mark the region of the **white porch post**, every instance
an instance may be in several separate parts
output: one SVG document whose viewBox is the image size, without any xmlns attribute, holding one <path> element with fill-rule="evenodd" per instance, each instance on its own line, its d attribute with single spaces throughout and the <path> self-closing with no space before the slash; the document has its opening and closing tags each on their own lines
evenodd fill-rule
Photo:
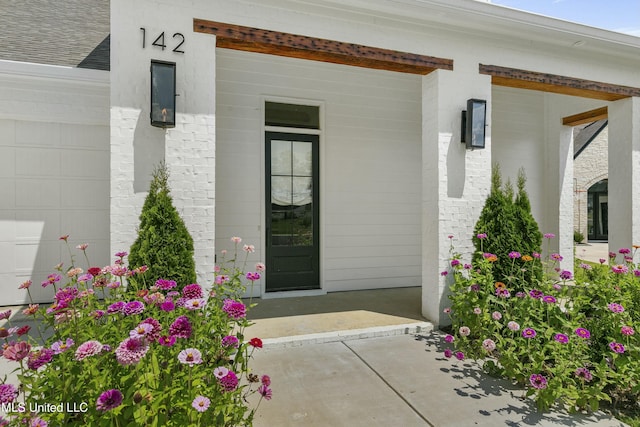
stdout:
<svg viewBox="0 0 640 427">
<path fill-rule="evenodd" d="M 621 248 L 630 248 L 634 244 L 640 244 L 640 98 L 634 97 L 612 102 L 609 106 L 609 135 L 608 150 L 609 160 L 608 201 L 609 247 L 611 251 L 616 251 Z"/>
<path fill-rule="evenodd" d="M 545 173 L 546 179 L 546 211 L 545 220 L 540 225 L 542 233 L 553 233 L 557 238 L 550 240 L 550 251 L 560 253 L 563 258 L 559 267 L 573 272 L 573 261 L 574 257 L 573 250 L 574 213 L 573 162 L 573 136 L 572 127 L 562 125 L 563 111 L 556 107 L 553 101 L 548 99 L 546 108 L 547 114 L 547 136 L 546 143 L 547 149 Z M 543 251 L 548 248 L 543 238 Z"/>
<path fill-rule="evenodd" d="M 448 289 L 450 277 L 444 277 L 439 274 L 447 269 L 451 242 L 448 236 L 452 235 L 456 251 L 464 254 L 464 262 L 470 262 L 473 251 L 471 240 L 474 227 L 490 189 L 491 163 L 491 76 L 477 74 L 478 64 L 469 64 L 465 67 L 459 67 L 456 63 L 456 71 L 437 70 L 423 77 L 422 100 L 422 293 L 422 314 L 436 325 L 448 323 L 448 317 L 443 314 L 443 309 L 448 306 Z M 487 103 L 486 145 L 484 150 L 467 151 L 460 141 L 461 111 L 466 109 L 466 101 L 471 98 L 485 99 Z"/>
</svg>

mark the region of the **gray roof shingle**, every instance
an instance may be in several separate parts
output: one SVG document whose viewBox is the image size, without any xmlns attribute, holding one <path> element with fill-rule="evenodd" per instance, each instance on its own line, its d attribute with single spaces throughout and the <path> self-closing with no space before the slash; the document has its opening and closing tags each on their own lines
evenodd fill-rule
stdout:
<svg viewBox="0 0 640 427">
<path fill-rule="evenodd" d="M 0 59 L 25 62 L 109 70 L 109 51 L 110 9 L 109 0 L 0 0 Z"/>
</svg>

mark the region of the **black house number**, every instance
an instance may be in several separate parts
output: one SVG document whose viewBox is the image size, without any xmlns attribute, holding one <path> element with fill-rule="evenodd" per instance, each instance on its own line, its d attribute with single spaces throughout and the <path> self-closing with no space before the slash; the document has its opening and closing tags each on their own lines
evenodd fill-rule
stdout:
<svg viewBox="0 0 640 427">
<path fill-rule="evenodd" d="M 153 47 L 160 48 L 164 51 L 165 49 L 173 47 L 172 52 L 179 53 L 185 53 L 181 48 L 185 41 L 185 36 L 181 33 L 174 33 L 169 42 L 170 46 L 167 46 L 167 42 L 165 39 L 165 32 L 163 31 L 155 38 L 151 44 Z M 139 28 L 142 32 L 142 49 L 146 48 L 146 29 L 143 27 Z"/>
</svg>

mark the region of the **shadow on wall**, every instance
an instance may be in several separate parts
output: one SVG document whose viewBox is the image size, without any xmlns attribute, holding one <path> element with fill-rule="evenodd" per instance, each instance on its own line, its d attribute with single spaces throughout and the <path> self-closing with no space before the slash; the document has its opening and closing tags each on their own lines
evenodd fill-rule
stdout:
<svg viewBox="0 0 640 427">
<path fill-rule="evenodd" d="M 461 198 L 463 194 L 466 175 L 466 149 L 464 144 L 460 143 L 460 136 L 452 133 L 447 154 L 447 196 L 453 198 Z"/>
<path fill-rule="evenodd" d="M 141 111 L 138 117 L 134 134 L 133 146 L 134 156 L 134 178 L 133 187 L 135 193 L 148 192 L 153 171 L 156 166 L 165 160 L 165 151 L 166 129 L 154 127 L 150 125 L 148 101 L 147 104 Z"/>
</svg>

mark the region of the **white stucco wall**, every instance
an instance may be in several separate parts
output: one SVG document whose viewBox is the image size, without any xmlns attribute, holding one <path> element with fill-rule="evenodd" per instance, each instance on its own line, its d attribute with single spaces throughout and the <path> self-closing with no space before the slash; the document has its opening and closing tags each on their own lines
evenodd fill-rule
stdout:
<svg viewBox="0 0 640 427">
<path fill-rule="evenodd" d="M 34 282 L 31 292 L 34 299 L 40 302 L 53 300 L 51 288 L 43 289 L 40 284 L 59 262 L 64 262 L 67 269 L 70 264 L 68 250 L 58 238 L 69 233 L 69 240 L 77 265 L 86 270 L 87 266 L 82 253 L 74 247 L 83 243 L 90 244 L 87 252 L 92 266 L 104 266 L 110 262 L 109 241 L 109 94 L 107 72 L 51 66 L 0 61 L 0 201 L 0 305 L 22 304 L 29 301 L 25 291 L 16 288 L 27 279 Z"/>
</svg>

